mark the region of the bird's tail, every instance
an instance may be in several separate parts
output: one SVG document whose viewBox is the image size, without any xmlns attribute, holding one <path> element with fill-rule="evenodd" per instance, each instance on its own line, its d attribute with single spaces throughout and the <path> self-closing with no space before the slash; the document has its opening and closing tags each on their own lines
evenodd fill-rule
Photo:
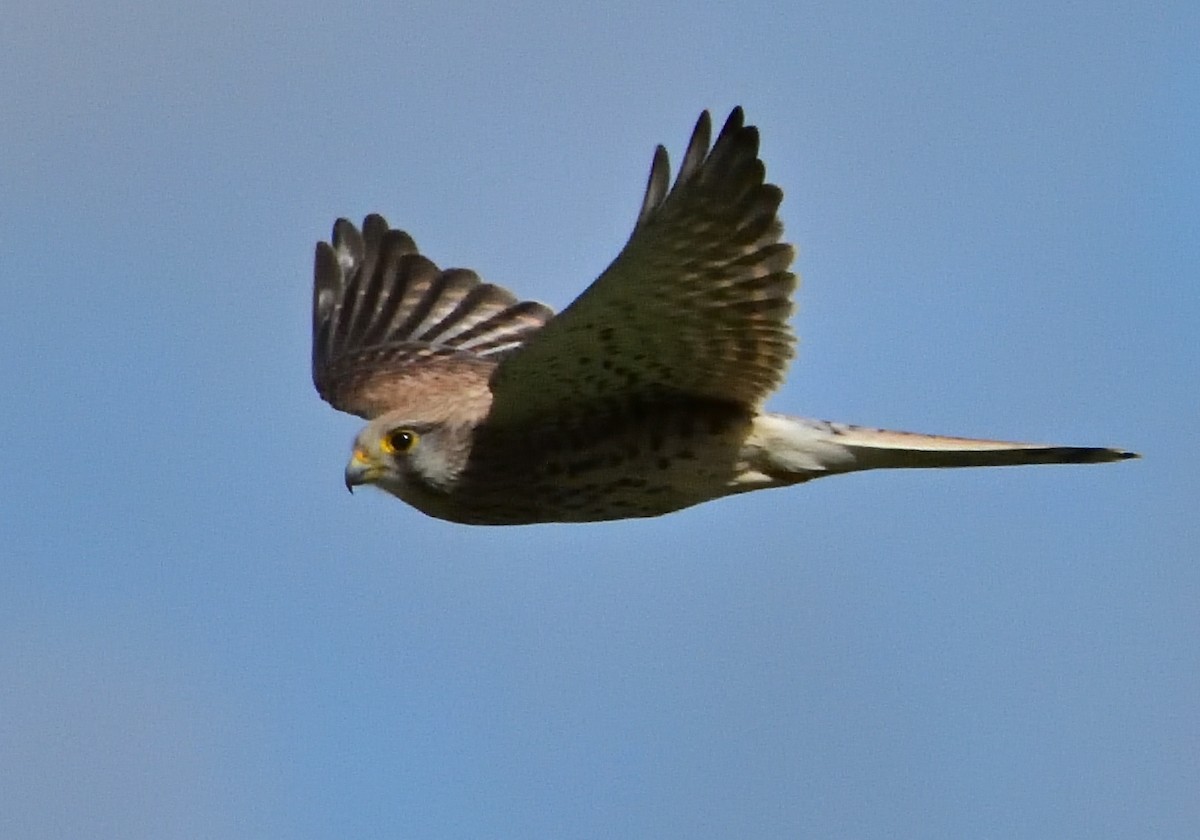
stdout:
<svg viewBox="0 0 1200 840">
<path fill-rule="evenodd" d="M 826 475 L 877 468 L 932 468 L 998 466 L 1062 463 L 1103 463 L 1139 457 L 1136 453 L 1112 448 L 1060 446 L 951 437 L 910 433 L 768 414 L 756 417 L 747 453 L 752 468 L 776 481 L 797 482 Z"/>
</svg>

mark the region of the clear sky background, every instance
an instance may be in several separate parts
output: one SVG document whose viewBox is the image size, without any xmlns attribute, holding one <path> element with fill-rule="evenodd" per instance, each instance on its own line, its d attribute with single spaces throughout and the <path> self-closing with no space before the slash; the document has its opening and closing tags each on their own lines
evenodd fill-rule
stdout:
<svg viewBox="0 0 1200 840">
<path fill-rule="evenodd" d="M 1200 288 L 1200 61 L 1196 3 L 613 3 L 577 8 L 554 3 L 118 3 L 20 3 L 5 12 L 0 62 L 0 836 L 4 838 L 1191 838 L 1200 836 Z M 561 308 L 613 258 L 631 230 L 656 142 L 678 159 L 701 108 L 721 119 L 738 103 L 761 129 L 769 177 L 786 191 L 781 217 L 798 249 L 800 358 L 770 406 L 777 411 L 924 431 L 1132 448 L 1145 460 L 1106 466 L 864 474 L 714 503 L 658 520 L 486 530 L 436 522 L 379 493 L 346 494 L 341 472 L 359 422 L 320 403 L 308 379 L 312 247 L 338 217 L 383 212 L 440 264 L 459 266 Z"/>
</svg>

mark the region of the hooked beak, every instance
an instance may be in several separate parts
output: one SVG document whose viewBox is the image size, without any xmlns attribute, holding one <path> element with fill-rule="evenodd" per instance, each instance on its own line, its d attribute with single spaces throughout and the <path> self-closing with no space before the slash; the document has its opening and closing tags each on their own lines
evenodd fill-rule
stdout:
<svg viewBox="0 0 1200 840">
<path fill-rule="evenodd" d="M 352 493 L 355 486 L 372 483 L 377 479 L 381 471 L 378 465 L 374 463 L 363 449 L 356 448 L 345 468 L 344 477 L 347 490 Z"/>
</svg>

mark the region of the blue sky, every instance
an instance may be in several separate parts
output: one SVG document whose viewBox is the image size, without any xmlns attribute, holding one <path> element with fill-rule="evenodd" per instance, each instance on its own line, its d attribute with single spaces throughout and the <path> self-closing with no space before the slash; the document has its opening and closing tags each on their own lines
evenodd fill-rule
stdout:
<svg viewBox="0 0 1200 840">
<path fill-rule="evenodd" d="M 0 836 L 18 838 L 1194 837 L 1200 834 L 1200 541 L 1195 427 L 1200 418 L 1198 15 L 1192 4 L 609 4 L 584 10 L 551 5 L 301 3 L 27 5 L 9 10 L 0 40 L 0 291 L 0 455 Z M 679 159 L 698 111 L 742 105 L 761 130 L 769 177 L 786 191 L 781 217 L 798 250 L 800 358 L 770 407 L 782 412 L 932 432 L 1131 447 L 1145 460 L 1108 466 L 865 474 L 719 502 L 653 521 L 483 530 L 433 521 L 378 493 L 345 494 L 340 473 L 359 423 L 318 401 L 308 376 L 311 250 L 337 217 L 383 212 L 440 264 L 462 266 L 560 308 L 614 257 L 632 227 L 655 143 Z"/>
</svg>

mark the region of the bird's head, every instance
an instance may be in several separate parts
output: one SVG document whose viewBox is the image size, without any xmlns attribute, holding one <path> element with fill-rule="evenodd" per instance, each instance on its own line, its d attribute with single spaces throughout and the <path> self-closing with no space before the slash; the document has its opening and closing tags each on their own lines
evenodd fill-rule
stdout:
<svg viewBox="0 0 1200 840">
<path fill-rule="evenodd" d="M 442 423 L 419 422 L 401 416 L 385 415 L 373 421 L 360 432 L 354 442 L 350 459 L 345 469 L 345 482 L 348 489 L 363 485 L 374 485 L 421 509 L 431 494 L 441 495 L 449 492 L 462 468 L 469 450 L 469 430 Z"/>
</svg>

